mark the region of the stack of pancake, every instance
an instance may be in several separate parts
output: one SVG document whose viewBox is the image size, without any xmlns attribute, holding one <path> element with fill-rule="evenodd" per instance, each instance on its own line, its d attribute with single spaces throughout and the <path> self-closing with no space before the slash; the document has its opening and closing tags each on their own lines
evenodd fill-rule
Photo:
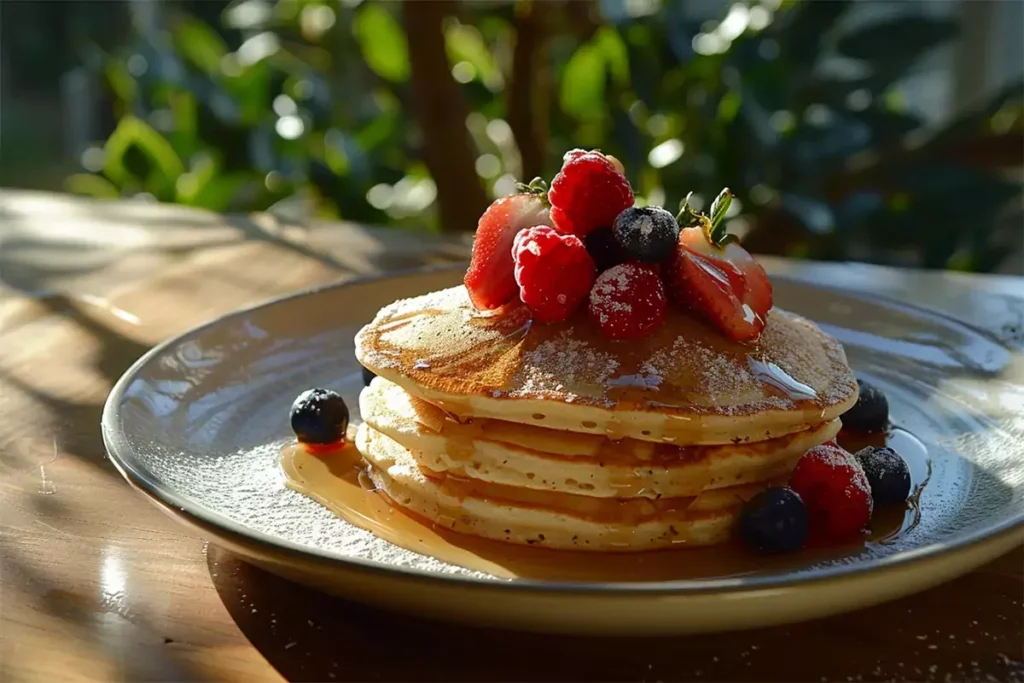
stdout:
<svg viewBox="0 0 1024 683">
<path fill-rule="evenodd" d="M 670 309 L 666 322 L 654 335 L 632 343 L 605 340 L 583 315 L 555 325 L 532 324 L 525 306 L 512 307 L 491 315 L 475 312 L 463 286 L 389 304 L 355 338 L 359 362 L 379 376 L 360 395 L 361 424 L 356 442 L 376 486 L 402 508 L 451 530 L 508 542 L 554 548 L 605 551 L 640 551 L 684 544 L 705 545 L 727 541 L 744 502 L 764 488 L 784 481 L 805 450 L 836 437 L 840 415 L 857 401 L 857 386 L 840 344 L 806 320 L 777 308 L 770 311 L 764 332 L 755 346 L 735 343 L 696 317 Z"/>
</svg>

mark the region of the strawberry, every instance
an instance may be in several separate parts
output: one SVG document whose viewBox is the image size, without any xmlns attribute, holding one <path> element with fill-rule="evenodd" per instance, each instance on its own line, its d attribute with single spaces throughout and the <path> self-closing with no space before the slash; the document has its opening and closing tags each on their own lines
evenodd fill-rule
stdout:
<svg viewBox="0 0 1024 683">
<path fill-rule="evenodd" d="M 473 246 L 471 262 L 464 281 L 472 303 L 477 310 L 493 310 L 517 299 L 520 292 L 514 276 L 512 248 L 516 235 L 526 228 L 550 224 L 549 207 L 546 197 L 546 186 L 542 180 L 536 179 L 527 186 L 520 186 L 521 193 L 497 199 L 484 213 L 479 220 Z"/>
<path fill-rule="evenodd" d="M 633 205 L 634 196 L 628 181 L 622 172 L 621 163 L 596 151 L 587 151 L 576 149 L 568 152 L 564 155 L 562 168 L 552 181 L 548 196 L 552 207 L 551 216 L 555 229 L 565 234 L 573 234 L 584 240 L 594 230 L 611 227 L 619 213 Z"/>
<path fill-rule="evenodd" d="M 726 232 L 723 220 L 732 196 L 726 188 L 712 204 L 711 218 L 694 212 L 685 202 L 679 217 L 680 222 L 688 226 L 681 230 L 674 258 L 668 269 L 669 289 L 680 304 L 700 313 L 732 339 L 743 342 L 756 342 L 765 326 L 767 314 L 773 303 L 772 286 L 762 266 Z"/>
</svg>

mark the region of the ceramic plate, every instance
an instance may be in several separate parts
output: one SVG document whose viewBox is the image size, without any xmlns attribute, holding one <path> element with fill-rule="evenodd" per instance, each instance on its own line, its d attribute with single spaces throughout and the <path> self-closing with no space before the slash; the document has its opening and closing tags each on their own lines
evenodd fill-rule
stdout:
<svg viewBox="0 0 1024 683">
<path fill-rule="evenodd" d="M 923 482 L 917 519 L 896 536 L 839 553 L 802 555 L 784 563 L 685 580 L 604 583 L 499 578 L 449 565 L 390 544 L 339 519 L 319 505 L 286 487 L 279 465 L 279 450 L 290 436 L 287 413 L 294 396 L 313 385 L 335 388 L 354 409 L 363 380 L 352 350 L 355 332 L 388 302 L 460 283 L 462 269 L 446 269 L 352 282 L 304 293 L 224 317 L 161 345 L 139 360 L 115 386 L 104 409 L 102 429 L 110 456 L 126 478 L 150 499 L 213 541 L 278 574 L 351 598 L 436 617 L 547 631 L 632 633 L 714 631 L 796 621 L 874 604 L 938 584 L 994 558 L 1020 543 L 1024 504 L 1024 354 L 954 319 L 888 301 L 776 277 L 776 304 L 813 319 L 843 343 L 856 373 L 886 390 L 894 424 L 919 438 L 928 458 L 914 464 L 915 485 Z"/>
</svg>

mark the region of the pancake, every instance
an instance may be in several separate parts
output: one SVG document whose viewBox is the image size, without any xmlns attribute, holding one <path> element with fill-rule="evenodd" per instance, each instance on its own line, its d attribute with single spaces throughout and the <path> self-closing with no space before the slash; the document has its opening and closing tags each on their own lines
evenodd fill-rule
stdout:
<svg viewBox="0 0 1024 683">
<path fill-rule="evenodd" d="M 774 307 L 769 313 L 760 341 L 750 346 L 734 342 L 698 318 L 670 306 L 665 324 L 649 338 L 620 343 L 604 338 L 582 311 L 566 322 L 548 325 L 532 324 L 528 309 L 519 303 L 485 315 L 474 310 L 463 285 L 387 305 L 356 337 L 356 355 L 366 368 L 459 418 L 487 418 L 572 432 L 689 445 L 760 441 L 807 430 L 836 418 L 856 403 L 857 387 L 841 345 L 806 319 Z"/>
<path fill-rule="evenodd" d="M 515 487 L 611 498 L 649 498 L 695 496 L 703 491 L 785 477 L 807 449 L 834 438 L 840 429 L 838 419 L 804 431 L 766 441 L 737 444 L 685 447 L 626 439 L 612 441 L 597 435 L 555 431 L 545 428 L 486 419 L 463 423 L 450 419 L 438 408 L 410 394 L 379 376 L 360 394 L 360 413 L 369 426 L 407 448 L 422 470 Z"/>
<path fill-rule="evenodd" d="M 422 471 L 409 450 L 363 423 L 358 430 L 356 444 L 368 463 L 368 475 L 375 485 L 401 507 L 414 514 L 453 531 L 519 544 L 560 549 L 621 552 L 643 551 L 682 545 L 709 545 L 721 543 L 728 539 L 744 502 L 767 485 L 754 484 L 709 491 L 695 497 L 661 498 L 608 499 L 524 489 L 442 475 L 429 477 Z"/>
</svg>

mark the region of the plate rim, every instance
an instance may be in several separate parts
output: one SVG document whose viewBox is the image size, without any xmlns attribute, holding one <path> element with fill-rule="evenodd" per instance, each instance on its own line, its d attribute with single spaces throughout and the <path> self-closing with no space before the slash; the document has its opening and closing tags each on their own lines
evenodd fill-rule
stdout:
<svg viewBox="0 0 1024 683">
<path fill-rule="evenodd" d="M 427 582 L 438 582 L 466 587 L 566 594 L 598 595 L 621 594 L 666 595 L 728 593 L 787 589 L 804 584 L 844 580 L 917 566 L 987 543 L 997 545 L 1024 528 L 1024 508 L 993 526 L 986 526 L 960 537 L 953 543 L 930 543 L 921 547 L 859 562 L 826 566 L 801 573 L 755 574 L 708 579 L 684 579 L 650 582 L 603 582 L 549 581 L 525 578 L 506 579 L 437 572 L 390 564 L 359 557 L 347 557 L 252 529 L 213 510 L 209 510 L 153 480 L 132 463 L 134 450 L 120 428 L 120 406 L 127 390 L 143 368 L 169 348 L 224 322 L 264 309 L 325 291 L 401 278 L 460 271 L 466 264 L 456 263 L 405 269 L 321 284 L 235 310 L 206 321 L 157 344 L 137 359 L 114 384 L 104 404 L 101 419 L 101 434 L 108 457 L 122 476 L 155 504 L 201 528 L 211 527 L 276 554 L 285 553 L 328 568 L 339 568 Z M 862 299 L 943 319 L 952 322 L 1005 347 L 1005 341 L 948 313 L 906 303 L 890 297 L 812 281 L 787 274 L 777 274 L 773 279 Z"/>
</svg>

